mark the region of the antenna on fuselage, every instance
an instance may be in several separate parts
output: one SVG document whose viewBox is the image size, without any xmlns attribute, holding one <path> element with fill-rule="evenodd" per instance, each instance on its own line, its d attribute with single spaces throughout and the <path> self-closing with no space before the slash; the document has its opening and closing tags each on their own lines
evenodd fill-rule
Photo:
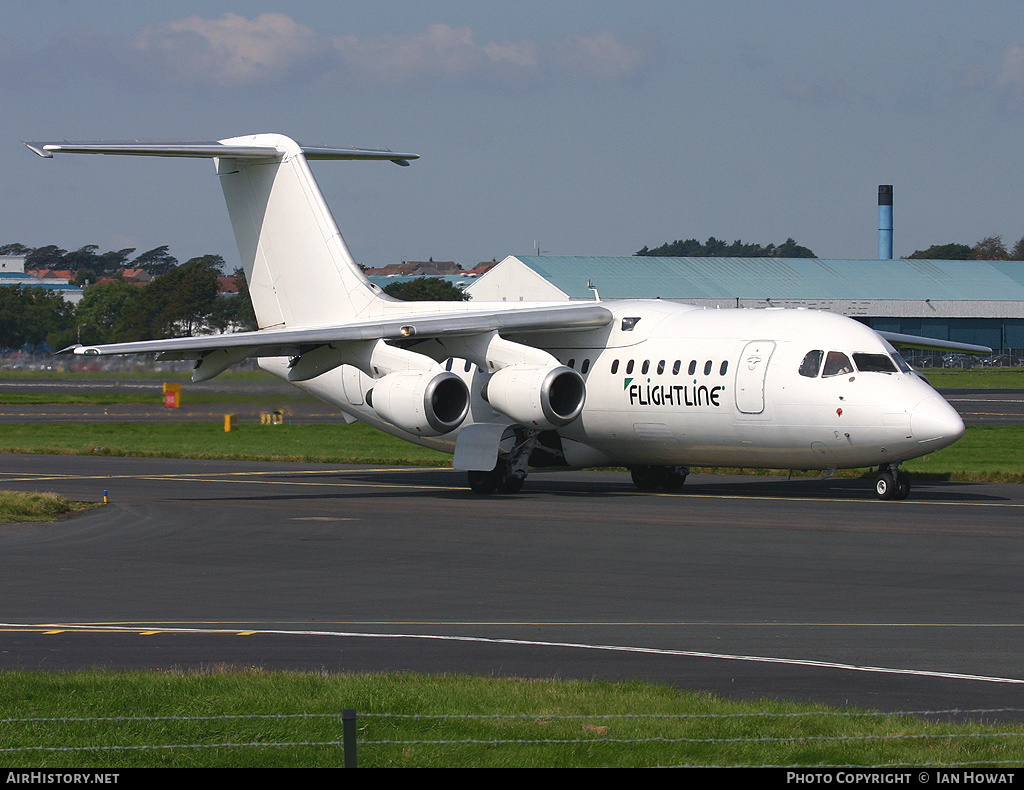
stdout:
<svg viewBox="0 0 1024 790">
<path fill-rule="evenodd" d="M 591 279 L 588 279 L 587 288 L 593 291 L 595 300 L 599 302 L 601 300 L 597 288 L 593 284 Z"/>
</svg>

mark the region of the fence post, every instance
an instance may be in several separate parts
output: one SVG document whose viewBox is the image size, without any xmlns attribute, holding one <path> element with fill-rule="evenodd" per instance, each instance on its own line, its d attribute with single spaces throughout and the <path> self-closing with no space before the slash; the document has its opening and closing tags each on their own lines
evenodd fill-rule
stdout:
<svg viewBox="0 0 1024 790">
<path fill-rule="evenodd" d="M 357 737 L 356 714 L 355 709 L 345 709 L 342 711 L 344 768 L 353 768 L 357 767 Z"/>
</svg>

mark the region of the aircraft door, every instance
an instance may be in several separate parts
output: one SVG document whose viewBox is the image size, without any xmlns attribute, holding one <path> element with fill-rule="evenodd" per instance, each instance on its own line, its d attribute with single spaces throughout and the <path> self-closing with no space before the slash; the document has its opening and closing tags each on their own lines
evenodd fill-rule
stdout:
<svg viewBox="0 0 1024 790">
<path fill-rule="evenodd" d="M 765 408 L 765 382 L 769 361 L 775 349 L 775 342 L 764 340 L 748 342 L 742 352 L 736 369 L 735 396 L 736 405 L 739 411 L 746 414 L 762 414 Z"/>
</svg>

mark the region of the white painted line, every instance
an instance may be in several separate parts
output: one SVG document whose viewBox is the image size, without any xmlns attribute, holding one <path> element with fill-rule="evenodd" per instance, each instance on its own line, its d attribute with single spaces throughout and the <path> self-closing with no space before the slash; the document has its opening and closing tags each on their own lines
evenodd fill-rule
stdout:
<svg viewBox="0 0 1024 790">
<path fill-rule="evenodd" d="M 53 624 L 30 624 L 0 623 L 0 628 L 32 630 L 97 631 L 152 634 L 162 633 L 273 635 L 290 635 L 380 639 L 410 639 L 472 643 L 579 649 L 599 651 L 726 660 L 832 669 L 856 672 L 950 679 L 1024 685 L 1024 679 L 1007 678 L 958 673 L 855 665 L 835 662 L 758 656 L 738 655 L 668 649 L 562 642 L 556 642 L 447 635 L 371 633 L 310 630 L 162 628 L 158 629 L 137 627 Z"/>
</svg>

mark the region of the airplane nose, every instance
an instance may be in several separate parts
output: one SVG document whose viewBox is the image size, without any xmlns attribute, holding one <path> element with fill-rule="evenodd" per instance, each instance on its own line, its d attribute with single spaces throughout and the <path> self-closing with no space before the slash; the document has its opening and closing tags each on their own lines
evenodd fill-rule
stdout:
<svg viewBox="0 0 1024 790">
<path fill-rule="evenodd" d="M 914 438 L 919 444 L 934 443 L 936 449 L 950 445 L 963 436 L 965 427 L 960 415 L 945 401 L 937 397 L 930 397 L 917 404 L 911 415 L 911 432 Z"/>
</svg>

